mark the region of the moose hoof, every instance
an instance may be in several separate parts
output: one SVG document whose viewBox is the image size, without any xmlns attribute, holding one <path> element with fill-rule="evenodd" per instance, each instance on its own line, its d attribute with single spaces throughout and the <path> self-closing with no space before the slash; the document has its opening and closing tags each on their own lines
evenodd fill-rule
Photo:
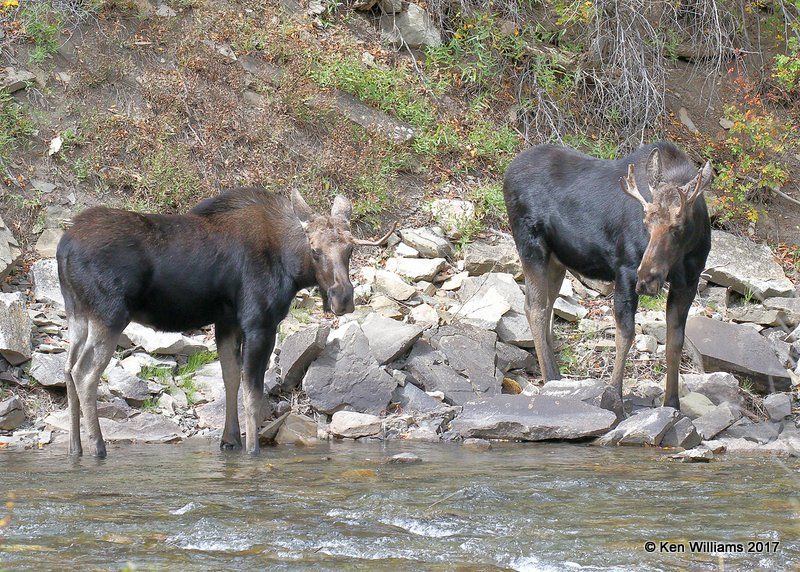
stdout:
<svg viewBox="0 0 800 572">
<path fill-rule="evenodd" d="M 220 449 L 223 450 L 234 450 L 241 449 L 242 447 L 241 443 L 232 443 L 225 441 L 221 441 L 220 444 Z"/>
<path fill-rule="evenodd" d="M 103 459 L 107 457 L 107 453 L 105 445 L 104 444 L 102 445 L 98 445 L 95 450 L 93 457 L 100 459 Z"/>
</svg>

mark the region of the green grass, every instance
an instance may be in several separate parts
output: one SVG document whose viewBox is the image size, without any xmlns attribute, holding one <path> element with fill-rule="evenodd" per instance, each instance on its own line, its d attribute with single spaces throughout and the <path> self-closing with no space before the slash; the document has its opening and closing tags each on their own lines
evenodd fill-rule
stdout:
<svg viewBox="0 0 800 572">
<path fill-rule="evenodd" d="M 173 378 L 173 371 L 171 367 L 154 365 L 146 365 L 141 368 L 138 377 L 142 379 L 155 381 L 165 386 Z"/>
<path fill-rule="evenodd" d="M 57 51 L 60 46 L 60 35 L 65 22 L 64 16 L 51 2 L 43 0 L 24 2 L 20 14 L 27 35 L 34 44 L 29 53 L 29 61 L 39 65 Z"/>
<path fill-rule="evenodd" d="M 205 351 L 203 352 L 199 352 L 188 356 L 186 364 L 180 367 L 178 371 L 178 375 L 179 377 L 194 373 L 202 367 L 219 359 L 217 351 Z"/>
<path fill-rule="evenodd" d="M 303 324 L 310 323 L 311 319 L 310 311 L 305 308 L 292 305 L 290 308 L 289 313 L 294 319 Z"/>
<path fill-rule="evenodd" d="M 157 397 L 150 397 L 145 400 L 142 404 L 141 409 L 146 412 L 157 413 L 160 409 L 158 405 L 159 401 Z"/>
<path fill-rule="evenodd" d="M 23 139 L 32 135 L 35 130 L 34 124 L 26 108 L 16 102 L 10 94 L 0 89 L 0 162 L 7 163 L 20 145 Z"/>
<path fill-rule="evenodd" d="M 559 356 L 561 364 L 559 366 L 559 372 L 563 375 L 571 375 L 575 369 L 578 363 L 578 358 L 574 351 L 569 347 L 567 346 L 559 352 Z"/>
<path fill-rule="evenodd" d="M 666 301 L 667 297 L 665 293 L 661 292 L 658 296 L 654 297 L 643 295 L 639 297 L 639 308 L 646 310 L 664 310 L 666 307 Z"/>
</svg>

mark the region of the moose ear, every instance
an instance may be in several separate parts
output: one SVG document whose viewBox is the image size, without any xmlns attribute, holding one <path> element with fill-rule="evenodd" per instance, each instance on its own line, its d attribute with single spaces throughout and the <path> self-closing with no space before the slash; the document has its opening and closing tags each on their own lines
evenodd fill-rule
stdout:
<svg viewBox="0 0 800 572">
<path fill-rule="evenodd" d="M 291 202 L 293 211 L 300 221 L 304 228 L 309 224 L 314 216 L 314 213 L 297 190 L 293 189 L 291 196 Z"/>
<path fill-rule="evenodd" d="M 648 184 L 651 190 L 655 189 L 658 183 L 661 179 L 661 169 L 660 154 L 658 148 L 654 148 L 648 157 L 647 162 L 647 169 Z"/>
<path fill-rule="evenodd" d="M 352 206 L 350 201 L 342 195 L 337 195 L 334 200 L 331 211 L 331 215 L 333 218 L 337 218 L 344 221 L 349 225 L 352 212 Z"/>
</svg>

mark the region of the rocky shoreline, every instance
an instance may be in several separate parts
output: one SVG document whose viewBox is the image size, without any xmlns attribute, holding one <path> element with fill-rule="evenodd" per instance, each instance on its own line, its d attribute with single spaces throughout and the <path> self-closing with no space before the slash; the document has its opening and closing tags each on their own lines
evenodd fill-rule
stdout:
<svg viewBox="0 0 800 572">
<path fill-rule="evenodd" d="M 265 382 L 268 407 L 261 441 L 307 445 L 321 439 L 399 439 L 429 442 L 463 440 L 464 445 L 487 449 L 491 440 L 593 440 L 600 445 L 637 445 L 683 450 L 674 457 L 681 461 L 706 461 L 724 450 L 800 455 L 796 394 L 800 373 L 800 296 L 767 247 L 714 230 L 712 253 L 687 325 L 687 342 L 681 382 L 681 412 L 662 406 L 665 323 L 664 299 L 649 299 L 637 314 L 637 335 L 624 385 L 625 405 L 630 416 L 619 425 L 607 406 L 610 388 L 603 378 L 614 352 L 611 286 L 567 274 L 555 310 L 564 379 L 541 385 L 526 318 L 520 265 L 511 239 L 499 231 L 457 253 L 452 241 L 472 211 L 463 201 L 439 201 L 434 211 L 439 227 L 401 229 L 387 249 L 353 273 L 357 311 L 332 322 L 322 314 L 318 298 L 306 291 L 299 293 L 289 317 L 281 324 L 279 339 Z M 133 323 L 127 330 L 100 384 L 98 408 L 107 441 L 175 442 L 195 436 L 211 438 L 220 435 L 224 414 L 224 387 L 211 331 L 167 335 Z M 62 373 L 68 345 L 53 246 L 59 237 L 58 224 L 36 246 L 41 257 L 26 273 L 16 269 L 0 295 L 0 448 L 35 448 L 62 439 L 68 422 Z M 11 273 L 22 251 L 0 221 L 0 278 Z"/>
</svg>

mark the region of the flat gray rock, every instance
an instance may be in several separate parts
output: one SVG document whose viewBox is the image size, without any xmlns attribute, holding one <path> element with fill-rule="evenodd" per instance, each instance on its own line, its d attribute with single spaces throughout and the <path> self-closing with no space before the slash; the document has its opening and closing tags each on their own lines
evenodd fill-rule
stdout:
<svg viewBox="0 0 800 572">
<path fill-rule="evenodd" d="M 482 396 L 489 396 L 499 392 L 502 381 L 502 373 L 496 368 L 496 347 L 497 335 L 492 332 L 469 326 L 463 324 L 442 326 L 430 335 L 429 342 L 433 348 L 443 353 L 446 357 L 448 365 L 458 373 L 469 379 L 470 383 Z"/>
<path fill-rule="evenodd" d="M 764 300 L 764 307 L 782 311 L 785 316 L 785 323 L 779 325 L 789 327 L 794 327 L 800 323 L 800 297 L 775 297 Z"/>
<path fill-rule="evenodd" d="M 26 418 L 23 409 L 22 404 L 18 398 L 15 396 L 0 402 L 0 430 L 10 431 L 16 429 L 20 426 L 25 423 Z"/>
<path fill-rule="evenodd" d="M 452 430 L 467 438 L 502 439 L 529 441 L 554 440 L 572 440 L 593 437 L 607 432 L 617 420 L 613 413 L 573 399 L 546 396 L 498 395 L 491 398 L 466 403 L 461 414 L 452 421 Z"/>
<path fill-rule="evenodd" d="M 715 405 L 719 405 L 723 403 L 728 403 L 739 408 L 744 407 L 744 399 L 738 381 L 732 374 L 725 372 L 714 372 L 702 374 L 681 374 L 679 384 L 681 397 L 691 392 L 699 393 L 705 396 Z"/>
<path fill-rule="evenodd" d="M 398 386 L 393 393 L 392 398 L 392 403 L 396 403 L 399 407 L 401 412 L 406 413 L 425 413 L 437 410 L 442 404 L 442 402 L 432 397 L 412 383 L 408 382 L 402 386 Z"/>
<path fill-rule="evenodd" d="M 63 234 L 63 230 L 59 229 L 44 229 L 37 240 L 35 248 L 39 255 L 45 258 L 55 258 L 56 254 L 57 245 L 60 239 Z"/>
<path fill-rule="evenodd" d="M 719 438 L 743 438 L 761 444 L 767 444 L 777 439 L 780 432 L 780 425 L 777 423 L 764 422 L 766 423 L 755 423 L 750 420 L 745 418 L 741 418 L 732 424 L 726 429 L 719 434 Z"/>
<path fill-rule="evenodd" d="M 500 318 L 495 329 L 500 340 L 506 343 L 523 348 L 534 348 L 534 343 L 533 336 L 526 315 L 513 310 L 509 310 Z"/>
<path fill-rule="evenodd" d="M 584 379 L 578 380 L 566 379 L 548 381 L 540 388 L 539 395 L 545 395 L 558 398 L 564 398 L 575 399 L 591 405 L 605 409 L 611 409 L 614 401 L 614 389 L 607 383 L 603 380 L 595 379 Z"/>
<path fill-rule="evenodd" d="M 33 378 L 42 386 L 48 388 L 62 388 L 66 387 L 65 376 L 65 370 L 67 359 L 67 353 L 49 354 L 35 352 L 32 357 L 30 368 L 28 373 Z"/>
<path fill-rule="evenodd" d="M 183 439 L 187 436 L 176 422 L 161 415 L 143 412 L 137 415 L 121 421 L 105 418 L 99 418 L 102 433 L 105 441 L 116 442 L 122 441 L 127 442 L 162 443 L 175 442 Z M 67 410 L 52 413 L 44 420 L 48 426 L 64 431 L 69 431 L 69 414 Z M 82 434 L 86 435 L 85 426 L 82 422 Z"/>
<path fill-rule="evenodd" d="M 31 271 L 34 287 L 34 298 L 37 300 L 47 302 L 60 307 L 64 307 L 64 300 L 61 291 L 58 276 L 57 263 L 55 259 L 44 259 L 38 261 L 32 265 Z"/>
<path fill-rule="evenodd" d="M 664 435 L 677 423 L 680 415 L 678 411 L 670 407 L 661 407 L 651 410 L 644 410 L 622 421 L 618 426 L 598 440 L 599 445 L 628 445 L 651 446 L 661 446 Z"/>
<path fill-rule="evenodd" d="M 382 429 L 382 421 L 380 417 L 373 415 L 347 411 L 339 411 L 333 414 L 329 428 L 330 433 L 338 437 L 355 439 L 379 434 Z"/>
<path fill-rule="evenodd" d="M 282 343 L 279 359 L 280 370 L 282 381 L 281 386 L 283 390 L 289 391 L 300 385 L 303 377 L 309 366 L 324 350 L 330 330 L 330 326 L 326 324 L 317 324 L 287 337 Z"/>
<path fill-rule="evenodd" d="M 744 295 L 752 294 L 757 300 L 778 296 L 791 296 L 795 290 L 793 285 L 786 276 L 768 246 L 757 244 L 748 239 L 713 229 L 711 240 L 711 250 L 707 260 L 704 274 L 710 282 L 731 288 Z"/>
<path fill-rule="evenodd" d="M 351 322 L 341 328 L 334 339 L 329 341 L 327 347 L 307 371 L 302 385 L 313 407 L 319 412 L 330 414 L 340 410 L 349 409 L 363 413 L 379 414 L 387 408 L 397 382 L 380 367 L 370 350 L 368 338 L 355 323 Z"/>
<path fill-rule="evenodd" d="M 482 275 L 488 273 L 508 273 L 517 278 L 521 278 L 522 274 L 521 263 L 513 240 L 503 239 L 494 244 L 476 241 L 468 245 L 464 252 L 464 268 L 471 276 Z"/>
<path fill-rule="evenodd" d="M 382 35 L 386 41 L 398 47 L 405 45 L 411 48 L 430 47 L 438 47 L 442 44 L 441 33 L 425 10 L 410 2 L 405 12 L 386 14 L 380 18 L 380 23 Z"/>
<path fill-rule="evenodd" d="M 121 367 L 115 367 L 108 372 L 108 386 L 111 393 L 124 399 L 133 405 L 140 406 L 144 401 L 150 397 L 150 393 L 147 382 L 129 373 Z"/>
<path fill-rule="evenodd" d="M 26 70 L 20 70 L 10 67 L 5 67 L 0 74 L 0 87 L 9 93 L 13 93 L 26 88 L 29 83 L 35 83 L 36 77 L 33 73 Z"/>
<path fill-rule="evenodd" d="M 742 374 L 752 380 L 756 389 L 764 393 L 790 390 L 791 382 L 788 371 L 781 365 L 769 341 L 748 326 L 722 322 L 701 316 L 693 316 L 686 322 L 686 343 L 701 356 L 703 368 L 707 371 L 725 371 Z"/>
<path fill-rule="evenodd" d="M 558 297 L 555 301 L 553 309 L 554 315 L 567 321 L 576 322 L 583 318 L 587 315 L 588 310 L 584 307 L 573 297 Z"/>
<path fill-rule="evenodd" d="M 420 255 L 429 258 L 443 258 L 448 259 L 453 257 L 455 253 L 454 247 L 443 235 L 443 233 L 437 233 L 435 229 L 427 227 L 421 228 L 411 228 L 399 230 L 403 241 L 403 242 L 418 251 Z"/>
<path fill-rule="evenodd" d="M 385 266 L 386 270 L 392 272 L 416 282 L 421 280 L 428 281 L 433 281 L 435 277 L 447 267 L 446 259 L 442 258 L 391 258 L 386 261 Z"/>
<path fill-rule="evenodd" d="M 464 278 L 458 293 L 458 298 L 462 303 L 467 303 L 470 299 L 481 296 L 491 290 L 496 291 L 508 304 L 510 309 L 520 313 L 524 313 L 525 297 L 519 285 L 515 280 L 513 274 L 505 272 L 495 271 L 497 272 L 488 272 L 481 275 Z"/>
<path fill-rule="evenodd" d="M 537 370 L 537 360 L 532 352 L 510 344 L 498 341 L 496 345 L 497 359 L 497 367 L 501 372 L 506 373 L 512 370 L 523 370 L 532 373 Z"/>
<path fill-rule="evenodd" d="M 0 217 L 0 280 L 4 279 L 16 265 L 21 258 L 22 251 L 18 242 L 11 231 Z"/>
<path fill-rule="evenodd" d="M 412 286 L 404 281 L 399 275 L 385 270 L 377 270 L 375 273 L 375 279 L 374 288 L 376 292 L 382 293 L 392 299 L 403 301 L 408 300 L 416 294 L 416 289 Z"/>
<path fill-rule="evenodd" d="M 688 417 L 680 417 L 676 422 L 663 436 L 660 445 L 662 447 L 690 449 L 700 444 L 702 440 L 693 423 Z"/>
<path fill-rule="evenodd" d="M 671 459 L 681 462 L 688 463 L 705 463 L 709 462 L 713 459 L 714 453 L 706 446 L 700 445 L 693 448 L 670 456 Z"/>
<path fill-rule="evenodd" d="M 441 391 L 447 402 L 456 405 L 460 405 L 468 401 L 479 398 L 488 393 L 494 395 L 499 392 L 499 383 L 488 385 L 481 385 L 473 384 L 470 379 L 460 374 L 447 364 L 447 358 L 444 353 L 436 350 L 425 340 L 420 340 L 413 347 L 405 366 L 405 370 L 412 375 L 417 382 L 422 385 L 427 392 Z"/>
<path fill-rule="evenodd" d="M 362 323 L 362 330 L 369 340 L 370 351 L 380 365 L 390 363 L 408 352 L 424 331 L 424 327 L 414 324 L 408 324 L 373 313 Z"/>
<path fill-rule="evenodd" d="M 732 408 L 729 404 L 724 403 L 708 413 L 694 420 L 694 424 L 699 435 L 705 440 L 713 439 L 717 435 L 726 429 L 741 417 L 739 410 Z"/>
<path fill-rule="evenodd" d="M 751 323 L 768 326 L 779 326 L 787 323 L 787 315 L 785 311 L 775 308 L 769 308 L 759 304 L 746 304 L 735 306 L 728 306 L 726 315 L 727 319 L 739 322 Z"/>
<path fill-rule="evenodd" d="M 148 353 L 163 355 L 188 355 L 209 349 L 206 345 L 180 333 L 158 331 L 138 323 L 131 323 L 124 330 L 120 340 L 121 345 L 128 341 L 131 346 L 140 346 Z"/>
<path fill-rule="evenodd" d="M 10 363 L 15 366 L 23 363 L 30 359 L 32 354 L 31 339 L 32 321 L 25 307 L 24 297 L 19 293 L 0 293 L 0 355 Z"/>
</svg>

